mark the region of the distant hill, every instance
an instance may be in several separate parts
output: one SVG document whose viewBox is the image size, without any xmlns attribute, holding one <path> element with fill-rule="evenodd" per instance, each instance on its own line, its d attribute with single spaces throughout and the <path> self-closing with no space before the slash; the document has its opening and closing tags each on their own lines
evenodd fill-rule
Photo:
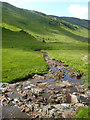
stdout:
<svg viewBox="0 0 90 120">
<path fill-rule="evenodd" d="M 77 25 L 84 28 L 88 29 L 88 20 L 82 19 L 71 17 L 62 17 L 54 16 L 50 15 L 53 17 L 55 17 L 61 20 L 62 20 L 66 21 L 75 25 Z"/>
<path fill-rule="evenodd" d="M 11 30 L 14 29 L 15 32 L 15 29 L 19 31 L 20 30 L 22 30 L 28 33 L 33 35 L 37 39 L 40 41 L 44 40 L 43 39 L 49 42 L 53 41 L 56 42 L 60 41 L 65 41 L 67 40 L 68 42 L 73 40 L 78 41 L 87 42 L 87 30 L 84 28 L 87 28 L 87 24 L 85 27 L 86 22 L 86 20 L 84 25 L 83 21 L 85 21 L 80 19 L 79 20 L 77 18 L 69 19 L 72 21 L 62 20 L 64 19 L 56 16 L 50 16 L 43 13 L 37 11 L 24 9 L 16 7 L 8 3 L 4 2 L 2 2 L 2 17 L 3 27 L 7 28 Z M 83 29 L 81 28 L 82 26 L 83 28 Z M 83 26 L 80 25 L 82 24 Z M 75 24 L 75 20 L 76 22 Z"/>
</svg>

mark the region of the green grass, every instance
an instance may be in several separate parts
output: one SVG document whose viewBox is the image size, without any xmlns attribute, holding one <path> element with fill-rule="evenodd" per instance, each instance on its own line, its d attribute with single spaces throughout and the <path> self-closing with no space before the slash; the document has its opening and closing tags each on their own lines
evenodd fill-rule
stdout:
<svg viewBox="0 0 90 120">
<path fill-rule="evenodd" d="M 87 78 L 88 80 L 88 51 L 86 50 L 46 50 L 46 51 L 51 57 L 63 62 L 65 62 L 65 64 L 70 66 L 74 71 L 83 72 L 84 72 L 84 76 L 85 75 L 83 79 L 84 79 L 84 82 L 86 86 L 88 84 L 87 80 L 88 82 Z"/>
<path fill-rule="evenodd" d="M 41 50 L 47 52 L 51 57 L 63 62 L 64 62 L 68 65 L 75 71 L 84 72 L 86 76 L 84 76 L 83 81 L 84 79 L 84 84 L 87 85 L 88 77 L 88 63 L 87 65 L 88 59 L 88 30 L 84 28 L 81 28 L 82 25 L 87 27 L 87 21 L 83 20 L 79 20 L 74 18 L 69 18 L 70 23 L 61 20 L 56 17 L 51 17 L 39 12 L 29 10 L 21 9 L 18 8 L 11 5 L 7 3 L 3 3 L 2 8 L 2 19 L 3 23 L 1 24 L 0 22 L 0 28 L 2 25 L 2 39 L 3 37 L 2 44 L 3 49 L 2 52 L 2 82 L 8 82 L 10 83 L 15 82 L 20 80 L 24 80 L 32 76 L 36 73 L 39 74 L 43 74 L 48 72 L 48 66 L 45 61 L 41 53 L 36 50 Z M 76 116 L 75 118 L 87 118 L 88 113 L 88 109 L 86 108 L 82 108 Z M 45 40 L 45 43 L 42 43 L 42 40 Z M 75 23 L 77 25 L 72 25 Z"/>
<path fill-rule="evenodd" d="M 29 52 L 39 50 L 47 50 L 48 54 L 52 55 L 50 56 L 57 59 L 63 61 L 71 67 L 75 68 L 74 69 L 74 70 L 81 71 L 85 72 L 86 76 L 88 72 L 87 64 L 84 63 L 87 63 L 87 57 L 86 57 L 84 62 L 83 57 L 87 55 L 87 43 L 79 42 L 80 41 L 75 41 L 75 39 L 70 38 L 67 36 L 62 35 L 62 37 L 59 41 L 59 39 L 60 35 L 58 34 L 57 33 L 56 37 L 58 40 L 56 41 L 53 40 L 52 36 L 47 36 L 47 37 L 52 40 L 49 42 L 47 39 L 46 43 L 42 43 L 43 37 L 40 36 L 36 37 L 36 35 L 31 33 L 28 34 L 24 31 L 18 31 L 16 27 L 13 27 L 7 24 L 4 24 L 2 31 L 2 39 L 3 37 L 2 43 L 3 51 L 6 50 L 11 49 L 11 52 L 13 49 L 13 53 L 17 50 L 17 55 L 20 49 L 21 50 L 25 52 L 26 54 L 27 50 Z M 3 78 L 3 82 L 10 82 L 14 81 L 18 79 L 18 80 L 24 78 L 26 77 L 24 76 L 28 76 L 28 71 L 26 70 L 27 75 L 24 75 L 24 72 L 26 68 L 23 69 L 22 67 L 20 68 L 21 67 L 17 68 L 22 70 L 22 74 L 17 73 L 16 77 L 14 77 L 14 74 L 12 75 L 12 72 L 10 68 L 8 72 L 8 68 L 8 64 L 7 59 L 11 60 L 9 59 L 11 59 L 13 64 L 18 64 L 12 59 L 14 58 L 17 57 L 12 55 L 16 55 L 16 54 L 12 54 L 8 55 L 8 53 L 3 52 L 3 56 L 8 56 L 6 60 L 5 57 L 3 59 L 3 75 L 5 75 L 7 70 L 7 75 L 5 76 L 10 76 L 12 77 L 5 77 Z M 42 74 L 42 71 L 46 71 L 46 69 L 45 68 L 41 68 L 44 69 L 40 72 L 41 71 L 36 72 L 41 74 Z M 44 62 L 42 66 L 46 66 L 47 67 L 46 63 Z M 24 59 L 23 55 L 21 58 L 25 63 Z M 30 62 L 30 64 L 34 64 L 32 63 L 35 62 L 35 59 L 34 61 Z M 16 71 L 17 71 L 16 67 L 15 66 L 14 70 L 16 69 Z M 67 38 L 67 40 L 65 43 L 65 39 Z M 9 64 L 10 67 L 12 65 L 10 64 Z M 39 69 L 36 67 L 35 65 L 36 69 Z M 33 73 L 35 72 L 33 69 Z M 85 76 L 85 80 L 86 82 L 86 78 Z M 18 58 L 19 56 L 19 55 L 17 56 Z M 24 64 L 28 65 L 27 64 L 27 63 Z M 31 67 L 29 70 L 31 69 L 32 71 Z M 82 50 L 82 55 L 81 53 Z M 44 37 L 46 37 L 45 35 Z M 69 49 L 69 53 L 68 51 Z M 73 53 L 72 51 L 73 49 Z M 5 68 L 5 72 L 4 70 Z M 27 57 L 27 54 L 26 55 Z M 13 58 L 12 57 L 13 56 Z"/>
<path fill-rule="evenodd" d="M 2 81 L 5 82 L 12 82 L 12 81 L 14 82 L 19 80 L 23 80 L 23 78 L 27 78 L 30 77 L 36 73 L 41 74 L 47 73 L 48 67 L 48 66 L 43 58 L 43 55 L 38 52 L 31 51 L 27 51 L 16 49 L 3 49 L 2 63 L 3 61 L 2 67 L 3 71 L 2 72 L 2 79 L 3 77 Z"/>
<path fill-rule="evenodd" d="M 83 71 L 88 77 L 88 67 L 86 63 L 87 63 L 87 57 L 83 62 L 83 57 L 87 55 L 88 47 L 88 42 L 87 44 L 88 38 L 88 32 L 86 29 L 82 28 L 79 26 L 77 26 L 78 29 L 75 28 L 76 26 L 56 18 L 48 16 L 39 12 L 22 9 L 13 6 L 6 3 L 3 3 L 3 10 L 2 21 L 3 21 L 2 25 L 0 24 L 3 28 L 2 31 L 2 35 L 3 41 L 2 39 L 3 55 L 3 82 L 9 82 L 13 81 L 16 79 L 26 78 L 24 77 L 29 75 L 29 71 L 32 71 L 31 74 L 36 73 L 35 69 L 33 69 L 33 72 L 31 66 L 27 71 L 27 67 L 25 67 L 24 68 L 24 64 L 28 67 L 28 62 L 29 61 L 25 62 L 24 57 L 26 60 L 27 56 L 27 52 L 32 56 L 33 51 L 36 55 L 38 53 L 34 51 L 41 50 L 46 50 L 51 56 L 52 57 L 63 61 L 70 66 L 74 68 L 74 70 L 82 72 Z M 16 78 L 14 75 L 11 68 L 9 70 L 8 66 L 16 65 L 18 61 L 19 62 L 23 60 L 23 64 L 19 66 L 18 70 L 22 71 L 21 74 L 17 73 Z M 46 71 L 47 66 L 46 61 L 45 63 L 44 58 L 42 58 L 42 55 L 40 55 L 42 59 L 42 65 L 43 66 L 46 66 L 46 67 L 42 67 L 42 70 L 38 71 L 38 67 L 40 64 L 39 62 L 37 67 L 35 64 L 35 68 L 37 69 L 38 73 L 42 74 L 44 72 L 41 71 L 47 72 Z M 30 65 L 34 64 L 37 59 L 39 58 L 34 59 L 33 57 L 34 60 L 30 61 Z M 13 67 L 14 71 L 17 71 L 17 69 L 17 67 Z M 9 50 L 11 54 L 4 52 L 7 51 Z M 13 58 L 17 58 L 17 62 L 16 60 L 15 62 Z M 45 40 L 45 43 L 42 43 L 42 40 Z M 21 56 L 19 61 L 19 54 Z M 8 61 L 12 61 L 13 62 L 8 63 Z M 24 72 L 25 70 L 25 74 L 24 76 Z M 4 75 L 6 75 L 6 79 L 5 77 Z M 85 80 L 86 82 L 86 78 L 85 76 Z M 13 52 L 17 51 L 16 52 L 16 53 Z M 17 57 L 16 55 L 17 52 Z M 26 54 L 26 59 L 25 57 Z"/>
<path fill-rule="evenodd" d="M 0 22 L 0 26 L 3 28 L 10 29 L 8 30 L 15 31 L 20 31 L 21 29 L 11 25 L 4 23 L 1 24 Z"/>
<path fill-rule="evenodd" d="M 88 120 L 90 119 L 90 108 L 88 108 L 82 107 L 84 108 L 80 108 L 79 112 L 77 113 L 73 120 L 80 118 L 80 119 L 83 118 L 84 120 L 84 118 Z"/>
</svg>

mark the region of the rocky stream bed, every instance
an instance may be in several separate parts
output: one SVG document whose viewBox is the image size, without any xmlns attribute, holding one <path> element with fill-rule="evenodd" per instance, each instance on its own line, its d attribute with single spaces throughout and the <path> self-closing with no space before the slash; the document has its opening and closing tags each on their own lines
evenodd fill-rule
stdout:
<svg viewBox="0 0 90 120">
<path fill-rule="evenodd" d="M 83 82 L 81 78 L 82 76 L 82 74 L 78 73 L 76 73 L 69 68 L 68 66 L 63 63 L 49 57 L 51 56 L 47 55 L 49 54 L 43 53 L 46 61 L 50 68 L 48 74 L 44 74 L 43 76 L 35 74 L 33 77 L 25 81 L 21 81 L 16 83 L 11 84 L 5 83 L 0 83 L 0 93 L 3 93 L 1 94 L 0 95 L 0 104 L 1 104 L 0 108 L 2 108 L 2 118 L 17 118 L 15 119 L 24 118 L 53 118 L 51 119 L 58 118 L 72 118 L 75 116 L 76 112 L 79 108 L 84 106 L 88 108 L 89 104 L 90 90 L 83 85 Z"/>
</svg>

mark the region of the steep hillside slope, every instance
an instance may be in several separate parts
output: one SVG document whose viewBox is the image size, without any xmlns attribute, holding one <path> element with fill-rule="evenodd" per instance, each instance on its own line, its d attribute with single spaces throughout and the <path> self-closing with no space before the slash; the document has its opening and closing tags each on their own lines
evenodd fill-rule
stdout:
<svg viewBox="0 0 90 120">
<path fill-rule="evenodd" d="M 46 41 L 47 39 L 51 42 L 52 40 L 53 42 L 53 40 L 57 42 L 58 41 L 63 41 L 59 39 L 59 37 L 64 36 L 65 39 L 69 39 L 66 37 L 71 37 L 72 35 L 72 38 L 78 40 L 79 38 L 79 40 L 83 42 L 87 42 L 87 30 L 83 28 L 84 29 L 78 28 L 80 27 L 76 25 L 62 20 L 63 19 L 59 19 L 56 17 L 51 17 L 39 12 L 35 11 L 27 10 L 18 8 L 7 3 L 2 3 L 2 10 L 3 14 L 2 15 L 2 19 L 3 23 L 8 24 L 6 25 L 11 25 L 18 28 L 22 29 L 27 32 L 31 34 L 35 34 L 34 35 L 38 34 L 41 39 L 41 41 L 44 37 Z M 82 37 L 80 40 L 79 37 L 79 36 L 83 36 Z M 61 35 L 59 36 L 57 38 L 57 35 Z M 51 40 L 48 39 L 49 37 Z M 63 40 L 63 37 L 62 38 Z"/>
<path fill-rule="evenodd" d="M 71 17 L 63 17 L 53 16 L 51 17 L 55 17 L 61 20 L 63 20 L 75 25 L 77 25 L 84 28 L 88 29 L 88 20 L 82 19 Z"/>
</svg>

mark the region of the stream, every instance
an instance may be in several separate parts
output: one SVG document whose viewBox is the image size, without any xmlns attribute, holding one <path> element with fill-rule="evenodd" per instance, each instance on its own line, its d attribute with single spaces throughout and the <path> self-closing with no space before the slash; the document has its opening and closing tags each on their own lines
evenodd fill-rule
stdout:
<svg viewBox="0 0 90 120">
<path fill-rule="evenodd" d="M 79 73 L 77 73 L 70 69 L 69 66 L 68 66 L 63 63 L 51 58 L 50 57 L 49 55 L 43 52 L 42 53 L 46 61 L 49 66 L 49 70 L 48 74 L 44 74 L 43 76 L 35 74 L 33 77 L 28 79 L 29 80 L 22 81 L 15 83 L 11 84 L 5 83 L 0 83 L 0 101 L 2 109 L 2 118 L 10 118 L 14 119 L 25 118 L 73 118 L 75 115 L 79 107 L 88 107 L 89 105 L 90 90 L 83 85 L 83 82 L 81 78 L 83 75 Z"/>
</svg>

